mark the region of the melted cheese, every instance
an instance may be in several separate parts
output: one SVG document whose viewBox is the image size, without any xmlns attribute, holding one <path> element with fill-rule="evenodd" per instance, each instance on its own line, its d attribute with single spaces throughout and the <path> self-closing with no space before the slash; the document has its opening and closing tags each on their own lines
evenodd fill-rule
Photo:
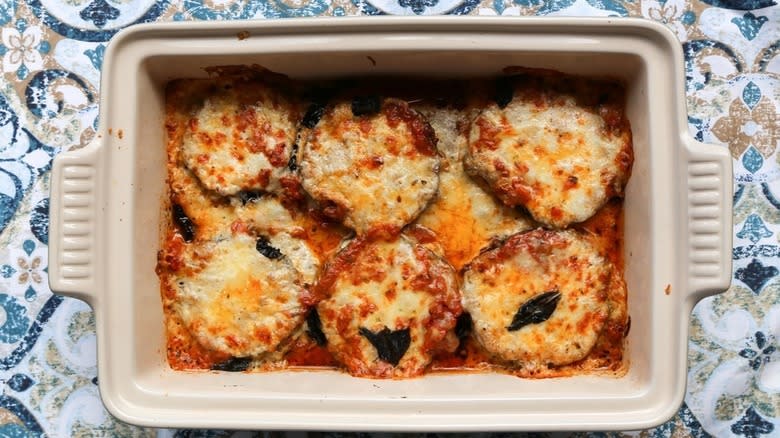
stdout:
<svg viewBox="0 0 780 438">
<path fill-rule="evenodd" d="M 222 195 L 232 195 L 244 190 L 278 191 L 282 188 L 279 179 L 288 173 L 287 166 L 297 131 L 298 115 L 295 108 L 258 82 L 254 100 L 246 104 L 247 96 L 239 95 L 244 89 L 229 89 L 209 96 L 189 121 L 182 143 L 181 158 L 188 169 L 194 173 L 205 187 Z"/>
<path fill-rule="evenodd" d="M 173 308 L 198 342 L 209 349 L 237 357 L 255 356 L 272 351 L 302 323 L 306 308 L 300 301 L 307 293 L 299 284 L 299 274 L 285 256 L 275 260 L 264 257 L 255 249 L 256 239 L 244 234 L 236 234 L 232 238 L 188 246 L 187 266 L 170 277 L 171 288 L 175 293 Z"/>
<path fill-rule="evenodd" d="M 229 204 L 221 202 L 205 190 L 201 186 L 190 171 L 174 166 L 169 166 L 169 181 L 172 191 L 172 197 L 176 203 L 182 207 L 185 213 L 195 225 L 195 240 L 202 241 L 212 240 L 226 233 L 237 216 Z"/>
<path fill-rule="evenodd" d="M 459 296 L 455 272 L 450 266 L 423 247 L 401 237 L 392 242 L 380 241 L 368 243 L 355 240 L 345 247 L 330 268 L 336 277 L 329 289 L 330 297 L 319 304 L 318 309 L 328 343 L 328 347 L 352 375 L 376 377 L 408 377 L 421 374 L 432 358 L 432 354 L 455 324 L 455 319 L 460 312 Z M 392 331 L 410 329 L 411 344 L 396 366 L 380 360 L 376 348 L 358 331 L 362 327 L 376 333 L 386 328 Z M 340 264 L 338 258 L 349 253 L 349 264 Z"/>
<path fill-rule="evenodd" d="M 328 111 L 312 131 L 302 150 L 301 172 L 303 188 L 316 200 L 322 203 L 335 203 L 343 214 L 343 223 L 361 234 L 384 228 L 398 230 L 411 221 L 422 211 L 437 192 L 439 159 L 432 141 L 412 128 L 427 123 L 417 114 L 412 112 L 403 101 L 387 100 L 378 115 L 354 117 L 349 102 L 338 103 Z M 414 120 L 393 120 L 392 108 L 399 108 Z M 419 143 L 426 143 L 424 148 L 419 147 Z"/>
<path fill-rule="evenodd" d="M 485 179 L 505 204 L 512 206 L 524 206 L 537 221 L 555 227 L 562 227 L 588 219 L 612 196 L 620 194 L 627 179 L 631 163 L 629 130 L 610 132 L 603 117 L 589 108 L 580 105 L 572 95 L 554 95 L 524 99 L 518 95 L 503 109 L 492 103 L 476 118 L 471 127 L 466 165 L 469 170 Z"/>
<path fill-rule="evenodd" d="M 274 196 L 264 196 L 257 199 L 244 203 L 237 200 L 233 202 L 236 212 L 235 216 L 257 234 L 267 237 L 272 245 L 282 251 L 301 275 L 303 282 L 308 285 L 313 284 L 320 265 L 320 255 L 312 248 L 315 244 L 307 231 L 308 222 L 306 218 L 296 215 L 296 217 Z"/>
<path fill-rule="evenodd" d="M 572 231 L 555 232 L 540 229 L 511 237 L 503 246 L 481 254 L 465 269 L 462 288 L 464 308 L 471 313 L 474 323 L 474 335 L 486 349 L 503 360 L 515 362 L 526 369 L 538 369 L 550 366 L 565 365 L 584 358 L 596 343 L 608 316 L 607 289 L 612 279 L 612 266 L 599 255 L 587 239 Z M 542 322 L 528 325 L 513 331 L 507 330 L 520 307 L 533 298 L 547 291 L 558 291 L 562 296 L 549 318 Z"/>
<path fill-rule="evenodd" d="M 232 203 L 234 204 L 236 218 L 246 223 L 253 228 L 261 230 L 264 233 L 273 233 L 282 232 L 294 234 L 300 234 L 303 230 L 302 225 L 303 221 L 293 215 L 289 209 L 275 197 L 271 196 L 265 196 L 243 203 L 234 198 Z"/>
<path fill-rule="evenodd" d="M 472 178 L 465 172 L 461 161 L 467 149 L 467 137 L 458 126 L 467 124 L 469 119 L 466 111 L 446 108 L 445 109 L 425 107 L 419 111 L 427 116 L 439 139 L 438 147 L 445 157 L 440 174 L 439 194 L 415 222 L 424 226 L 437 234 L 437 242 L 442 246 L 445 258 L 458 270 L 495 239 L 501 239 L 513 234 L 530 229 L 533 225 L 531 221 L 513 209 L 503 205 L 491 194 L 486 191 Z"/>
<path fill-rule="evenodd" d="M 300 273 L 301 282 L 307 285 L 312 285 L 314 282 L 320 267 L 320 262 L 318 256 L 314 253 L 305 240 L 294 237 L 286 233 L 277 233 L 269 236 L 269 241 L 272 246 L 279 249 L 290 261 L 295 269 Z"/>
</svg>

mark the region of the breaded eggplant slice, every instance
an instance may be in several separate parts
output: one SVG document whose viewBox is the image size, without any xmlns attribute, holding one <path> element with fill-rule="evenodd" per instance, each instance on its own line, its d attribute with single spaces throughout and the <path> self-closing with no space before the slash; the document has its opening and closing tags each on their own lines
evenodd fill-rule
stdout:
<svg viewBox="0 0 780 438">
<path fill-rule="evenodd" d="M 180 161 L 182 143 L 187 127 L 189 116 L 200 104 L 196 96 L 206 94 L 212 85 L 207 81 L 174 81 L 167 89 L 166 115 L 167 159 L 168 178 L 167 182 L 170 188 L 171 216 L 179 231 L 187 241 L 205 241 L 212 240 L 229 227 L 235 219 L 234 213 L 228 202 L 216 193 L 205 188 L 194 174 L 182 165 Z"/>
<path fill-rule="evenodd" d="M 588 219 L 612 197 L 622 196 L 633 162 L 632 142 L 629 123 L 623 112 L 622 90 L 618 84 L 561 77 L 538 77 L 523 75 L 507 81 L 511 102 L 490 103 L 472 123 L 465 165 L 469 172 L 484 179 L 500 199 L 508 206 L 521 206 L 527 209 L 535 220 L 551 227 L 560 228 Z"/>
<path fill-rule="evenodd" d="M 414 243 L 402 235 L 390 241 L 361 239 L 352 240 L 327 264 L 316 288 L 317 294 L 329 297 L 318 304 L 318 311 L 328 347 L 336 359 L 354 376 L 378 378 L 405 378 L 421 375 L 431 360 L 434 352 L 446 348 L 442 344 L 448 341 L 447 335 L 455 326 L 457 317 L 461 312 L 460 295 L 455 271 L 449 264 L 421 245 Z"/>
<path fill-rule="evenodd" d="M 187 241 L 207 241 L 212 240 L 229 229 L 236 217 L 234 210 L 229 203 L 225 200 L 203 188 L 194 175 L 186 169 L 175 167 L 169 167 L 169 183 L 171 188 L 172 218 L 178 229 Z M 186 221 L 190 221 L 190 226 L 182 226 Z"/>
<path fill-rule="evenodd" d="M 511 236 L 502 246 L 482 253 L 464 269 L 462 290 L 464 310 L 470 313 L 473 320 L 475 337 L 489 352 L 504 361 L 512 362 L 527 370 L 539 369 L 543 367 L 565 365 L 585 358 L 597 341 L 609 314 L 608 289 L 612 281 L 613 266 L 597 252 L 587 238 L 574 231 L 551 231 L 539 229 Z"/>
<path fill-rule="evenodd" d="M 172 272 L 169 277 L 173 308 L 196 340 L 206 348 L 235 357 L 252 357 L 272 352 L 303 323 L 311 294 L 302 286 L 300 275 L 288 257 L 263 237 L 257 238 L 244 233 L 236 233 L 231 238 L 185 245 L 180 254 L 167 257 Z"/>
<path fill-rule="evenodd" d="M 440 160 L 436 147 L 436 138 L 433 130 L 424 118 L 401 100 L 391 99 L 378 100 L 373 108 L 361 108 L 359 98 L 352 101 L 343 100 L 328 107 L 322 117 L 310 133 L 303 147 L 300 167 L 303 187 L 319 205 L 326 216 L 341 221 L 361 235 L 383 230 L 392 235 L 417 217 L 437 192 Z"/>
<path fill-rule="evenodd" d="M 490 244 L 494 239 L 503 239 L 513 234 L 531 229 L 534 225 L 532 221 L 515 209 L 505 206 L 485 187 L 465 172 L 462 161 L 467 149 L 468 128 L 473 110 L 439 106 L 428 104 L 412 106 L 427 117 L 439 140 L 438 147 L 444 156 L 439 176 L 439 194 L 415 222 L 436 233 L 437 241 L 443 246 L 445 258 L 457 269 L 478 255 L 481 249 Z"/>
<path fill-rule="evenodd" d="M 289 94 L 261 80 L 235 80 L 212 89 L 205 97 L 201 106 L 196 109 L 187 123 L 181 146 L 181 159 L 186 167 L 193 172 L 205 187 L 224 196 L 234 195 L 242 191 L 282 192 L 284 178 L 290 176 L 288 165 L 302 112 L 300 104 Z"/>
<path fill-rule="evenodd" d="M 253 199 L 242 201 L 236 198 L 231 198 L 237 220 L 232 224 L 231 229 L 242 229 L 256 235 L 266 236 L 273 247 L 278 248 L 291 262 L 300 275 L 304 285 L 310 285 L 314 283 L 320 264 L 319 258 L 308 244 L 307 234 L 303 226 L 303 219 L 298 212 L 289 209 L 276 197 L 268 195 Z"/>
<path fill-rule="evenodd" d="M 186 241 L 208 241 L 229 238 L 232 232 L 236 230 L 267 237 L 273 246 L 279 248 L 288 258 L 300 273 L 304 284 L 313 284 L 320 264 L 319 260 L 306 241 L 306 233 L 299 220 L 294 219 L 289 210 L 278 198 L 268 195 L 242 202 L 236 197 L 231 197 L 230 201 L 215 196 L 202 189 L 188 170 L 175 168 L 171 171 L 173 192 L 172 197 L 173 202 L 171 218 Z M 187 229 L 191 232 L 192 236 L 187 236 Z"/>
</svg>

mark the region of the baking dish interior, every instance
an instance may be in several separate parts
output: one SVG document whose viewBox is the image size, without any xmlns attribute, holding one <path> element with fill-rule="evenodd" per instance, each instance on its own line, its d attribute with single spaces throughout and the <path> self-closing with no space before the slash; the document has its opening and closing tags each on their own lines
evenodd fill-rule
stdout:
<svg viewBox="0 0 780 438">
<path fill-rule="evenodd" d="M 291 409 L 302 400 L 328 401 L 329 407 L 356 406 L 369 410 L 400 402 L 410 412 L 432 414 L 466 414 L 478 404 L 497 413 L 515 409 L 501 400 L 526 401 L 537 410 L 570 410 L 588 416 L 587 402 L 598 401 L 598 410 L 633 411 L 656 409 L 670 400 L 658 388 L 680 387 L 683 377 L 668 369 L 676 367 L 685 339 L 679 339 L 682 301 L 665 298 L 660 290 L 679 279 L 663 255 L 675 249 L 674 207 L 660 210 L 659 201 L 667 199 L 669 206 L 676 205 L 674 153 L 678 147 L 661 144 L 678 134 L 665 124 L 651 130 L 659 118 L 676 118 L 677 114 L 654 114 L 652 108 L 675 108 L 670 92 L 649 79 L 669 72 L 664 70 L 653 71 L 646 58 L 633 51 L 604 53 L 594 41 L 592 50 L 550 51 L 504 47 L 499 50 L 340 50 L 330 45 L 328 51 L 297 49 L 285 52 L 279 47 L 264 53 L 220 53 L 212 47 L 188 48 L 192 53 L 141 55 L 131 84 L 113 83 L 104 91 L 116 96 L 115 87 L 128 87 L 130 101 L 108 102 L 110 113 L 103 128 L 113 128 L 108 154 L 115 154 L 132 175 L 132 188 L 117 192 L 120 199 L 111 199 L 112 203 L 126 202 L 123 215 L 109 218 L 109 234 L 126 226 L 131 232 L 131 264 L 125 267 L 130 297 L 108 294 L 98 308 L 98 325 L 116 324 L 125 339 L 110 339 L 105 345 L 121 343 L 131 354 L 107 358 L 105 367 L 126 367 L 133 379 L 109 383 L 118 393 L 133 394 L 133 402 L 161 408 L 184 398 L 189 405 L 207 407 L 219 399 L 220 409 L 246 412 L 271 399 L 275 409 Z M 160 290 L 155 265 L 160 242 L 160 205 L 165 196 L 164 87 L 171 79 L 206 77 L 205 66 L 255 64 L 299 79 L 378 75 L 393 75 L 458 78 L 499 75 L 506 66 L 547 68 L 578 75 L 618 77 L 627 86 L 627 111 L 633 134 L 635 161 L 625 200 L 625 274 L 628 287 L 631 325 L 625 354 L 630 367 L 623 377 L 589 376 L 539 380 L 523 379 L 496 373 L 446 373 L 399 381 L 358 379 L 337 371 L 285 371 L 260 373 L 174 372 L 167 364 Z M 124 302 L 122 306 L 106 304 L 113 299 Z M 117 138 L 117 130 L 123 129 L 123 139 Z M 114 109 L 125 105 L 129 110 Z"/>
</svg>

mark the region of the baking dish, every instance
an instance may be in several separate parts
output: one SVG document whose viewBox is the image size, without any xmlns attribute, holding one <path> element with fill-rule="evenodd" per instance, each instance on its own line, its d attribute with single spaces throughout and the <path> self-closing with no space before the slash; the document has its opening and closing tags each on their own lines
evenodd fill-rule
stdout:
<svg viewBox="0 0 780 438">
<path fill-rule="evenodd" d="M 652 427 L 671 417 L 680 405 L 685 389 L 688 316 L 698 299 L 727 289 L 731 275 L 731 158 L 725 148 L 698 143 L 687 133 L 682 52 L 676 38 L 660 24 L 634 19 L 440 17 L 412 19 L 384 18 L 358 19 L 154 24 L 129 27 L 112 39 L 103 64 L 100 129 L 94 141 L 83 148 L 58 155 L 53 165 L 50 222 L 50 284 L 53 291 L 88 301 L 96 313 L 100 393 L 108 410 L 124 422 L 159 427 L 419 431 L 524 430 L 622 430 Z M 628 337 L 629 372 L 623 377 L 591 376 L 537 380 L 487 373 L 437 374 L 418 379 L 393 381 L 358 379 L 337 371 L 291 371 L 264 373 L 174 372 L 167 366 L 162 309 L 155 266 L 160 239 L 160 206 L 165 193 L 164 86 L 171 78 L 206 77 L 205 66 L 256 64 L 296 78 L 343 77 L 353 75 L 403 75 L 447 77 L 496 75 L 506 66 L 549 68 L 573 74 L 618 76 L 627 83 L 627 113 L 633 129 L 635 162 L 625 201 L 625 259 L 632 327 Z"/>
</svg>

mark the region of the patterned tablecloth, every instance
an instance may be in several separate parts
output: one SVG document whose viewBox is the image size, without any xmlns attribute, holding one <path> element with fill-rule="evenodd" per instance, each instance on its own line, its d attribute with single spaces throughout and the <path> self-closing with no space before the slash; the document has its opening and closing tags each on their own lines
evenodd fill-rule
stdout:
<svg viewBox="0 0 780 438">
<path fill-rule="evenodd" d="M 230 436 L 229 432 L 147 430 L 120 423 L 105 412 L 97 392 L 94 316 L 84 303 L 51 294 L 47 284 L 47 264 L 49 172 L 54 154 L 87 143 L 96 134 L 100 69 L 107 42 L 119 29 L 139 22 L 175 20 L 275 19 L 291 17 L 399 14 L 637 16 L 665 23 L 679 39 L 686 55 L 687 96 L 690 132 L 698 139 L 730 148 L 735 168 L 733 283 L 728 293 L 702 301 L 694 311 L 690 333 L 688 385 L 685 402 L 675 419 L 658 428 L 642 432 L 642 436 L 780 436 L 780 198 L 780 121 L 780 6 L 772 0 L 172 0 L 0 0 L 0 71 L 0 380 L 0 437 L 56 436 Z"/>
</svg>

